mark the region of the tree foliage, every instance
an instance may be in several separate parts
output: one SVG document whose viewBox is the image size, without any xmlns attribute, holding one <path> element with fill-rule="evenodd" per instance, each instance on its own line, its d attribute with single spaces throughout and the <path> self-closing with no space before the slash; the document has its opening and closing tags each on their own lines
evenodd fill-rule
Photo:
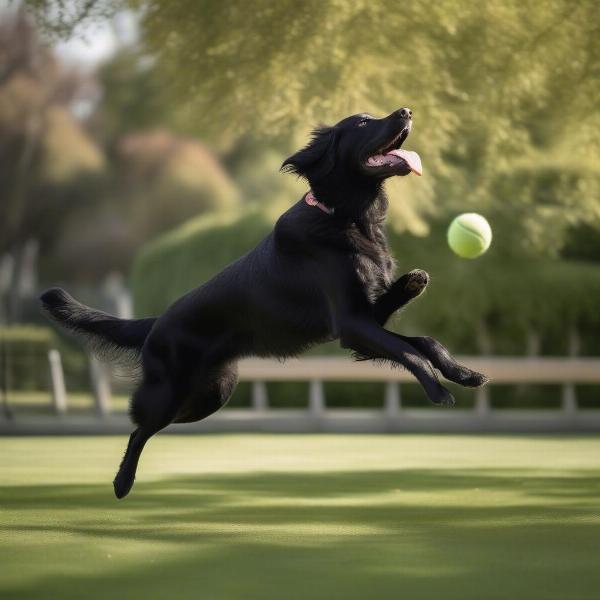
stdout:
<svg viewBox="0 0 600 600">
<path fill-rule="evenodd" d="M 66 188 L 75 185 L 81 177 L 101 171 L 103 164 L 102 154 L 69 109 L 69 104 L 76 96 L 80 83 L 77 78 L 62 70 L 47 47 L 39 40 L 30 26 L 20 15 L 4 21 L 0 27 L 0 54 L 3 58 L 0 69 L 0 252 L 9 250 L 23 243 L 34 230 L 48 234 L 60 216 L 67 198 Z M 52 193 L 58 186 L 64 194 L 62 198 Z"/>
<path fill-rule="evenodd" d="M 314 0 L 194 1 L 130 0 L 126 5 L 140 10 L 142 42 L 153 56 L 164 87 L 178 107 L 178 117 L 191 130 L 214 137 L 249 132 L 269 138 L 294 131 L 294 143 L 300 143 L 298 133 L 321 121 L 332 122 L 357 110 L 383 114 L 403 104 L 415 110 L 415 132 L 408 144 L 422 154 L 429 183 L 398 199 L 417 215 L 438 210 L 440 206 L 453 210 L 477 208 L 505 224 L 518 252 L 558 251 L 567 227 L 582 222 L 600 224 L 600 140 L 597 134 L 600 123 L 600 21 L 595 3 L 578 0 L 504 0 L 484 3 L 450 0 L 436 2 L 381 0 Z M 98 11 L 116 3 L 92 2 Z M 32 6 L 53 5 L 57 2 L 36 0 Z"/>
<path fill-rule="evenodd" d="M 82 196 L 81 187 L 103 171 L 104 157 L 88 134 L 71 112 L 70 104 L 78 95 L 82 83 L 78 77 L 64 71 L 21 13 L 3 18 L 0 27 L 0 258 L 8 258 L 7 317 L 15 320 L 20 314 L 20 296 L 32 285 L 35 257 L 39 245 L 43 251 L 58 237 L 59 224 L 66 209 L 80 203 Z M 4 289 L 0 289 L 0 310 L 4 299 Z"/>
<path fill-rule="evenodd" d="M 10 285 L 14 298 L 10 300 L 12 318 L 18 316 L 18 295 L 27 246 L 41 249 L 39 261 L 30 261 L 32 271 L 37 264 L 43 281 L 62 280 L 94 283 L 113 270 L 127 271 L 138 247 L 145 241 L 202 212 L 234 207 L 238 202 L 238 189 L 215 156 L 197 140 L 155 128 L 164 114 L 156 79 L 144 68 L 135 52 L 124 52 L 103 67 L 98 76 L 77 74 L 65 68 L 23 15 L 6 16 L 0 29 L 0 54 L 5 60 L 0 63 L 0 257 L 9 256 L 13 266 Z M 87 123 L 75 117 L 71 105 L 87 90 L 103 90 L 103 98 Z"/>
</svg>

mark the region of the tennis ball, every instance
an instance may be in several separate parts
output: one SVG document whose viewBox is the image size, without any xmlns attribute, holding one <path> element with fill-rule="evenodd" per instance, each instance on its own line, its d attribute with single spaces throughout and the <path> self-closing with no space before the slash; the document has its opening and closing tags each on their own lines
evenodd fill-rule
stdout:
<svg viewBox="0 0 600 600">
<path fill-rule="evenodd" d="M 474 213 L 465 213 L 456 217 L 451 223 L 448 229 L 447 235 L 448 243 L 454 253 L 463 258 L 475 258 L 481 255 L 489 248 L 492 238 L 492 230 L 487 220 L 481 215 Z"/>
</svg>

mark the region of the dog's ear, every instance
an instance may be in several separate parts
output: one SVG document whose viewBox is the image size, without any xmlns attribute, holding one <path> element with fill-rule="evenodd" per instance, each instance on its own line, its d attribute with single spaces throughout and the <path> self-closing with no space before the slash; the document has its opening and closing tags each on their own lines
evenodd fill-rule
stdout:
<svg viewBox="0 0 600 600">
<path fill-rule="evenodd" d="M 321 126 L 312 131 L 312 140 L 302 149 L 285 160 L 282 165 L 280 170 L 284 172 L 296 174 L 307 179 L 315 179 L 326 176 L 333 168 L 335 164 L 335 156 L 337 137 L 337 130 L 333 127 Z"/>
</svg>

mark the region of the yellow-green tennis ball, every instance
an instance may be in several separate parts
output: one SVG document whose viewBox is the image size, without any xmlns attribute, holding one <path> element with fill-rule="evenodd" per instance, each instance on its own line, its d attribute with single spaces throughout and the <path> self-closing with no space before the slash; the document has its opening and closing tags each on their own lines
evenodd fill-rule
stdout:
<svg viewBox="0 0 600 600">
<path fill-rule="evenodd" d="M 454 253 L 463 258 L 475 258 L 482 255 L 490 246 L 492 238 L 492 230 L 487 220 L 481 215 L 474 213 L 465 213 L 456 217 L 450 225 L 447 233 L 448 243 Z"/>
</svg>

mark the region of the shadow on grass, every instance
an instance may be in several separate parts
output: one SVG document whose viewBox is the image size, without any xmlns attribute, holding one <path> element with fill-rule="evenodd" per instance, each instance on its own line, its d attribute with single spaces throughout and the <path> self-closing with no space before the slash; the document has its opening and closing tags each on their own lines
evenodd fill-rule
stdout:
<svg viewBox="0 0 600 600">
<path fill-rule="evenodd" d="M 7 598 L 97 598 L 111 596 L 134 598 L 355 598 L 434 598 L 596 598 L 600 583 L 597 559 L 600 548 L 600 473 L 576 470 L 552 476 L 521 470 L 456 470 L 442 469 L 320 473 L 253 473 L 245 475 L 178 476 L 152 483 L 137 482 L 131 497 L 120 503 L 113 499 L 110 485 L 70 485 L 10 487 L 0 490 L 0 507 L 19 518 L 4 524 L 4 540 L 19 539 L 5 566 L 22 564 L 33 576 L 17 585 L 0 585 Z M 38 572 L 41 552 L 55 552 L 56 568 Z M 64 562 L 75 556 L 82 562 L 74 570 Z M 113 549 L 115 560 L 105 561 L 106 548 Z"/>
</svg>

